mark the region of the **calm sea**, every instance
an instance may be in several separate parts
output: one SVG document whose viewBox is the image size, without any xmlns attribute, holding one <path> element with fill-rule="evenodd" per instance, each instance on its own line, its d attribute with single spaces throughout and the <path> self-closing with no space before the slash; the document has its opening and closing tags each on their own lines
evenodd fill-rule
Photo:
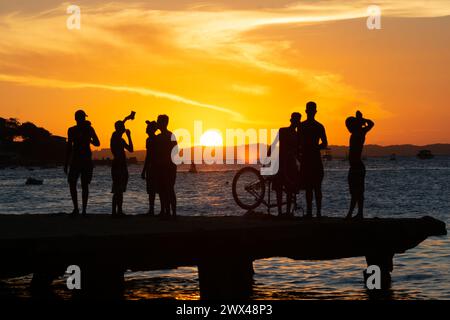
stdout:
<svg viewBox="0 0 450 320">
<path fill-rule="evenodd" d="M 437 157 L 431 160 L 421 160 L 414 158 L 398 158 L 396 162 L 385 158 L 367 159 L 366 217 L 419 217 L 429 215 L 444 221 L 450 226 L 450 157 Z M 361 257 L 329 261 L 296 261 L 285 258 L 276 258 L 254 261 L 255 274 L 254 299 L 368 299 L 362 280 L 362 271 L 366 266 L 365 259 Z M 447 237 L 430 238 L 415 248 L 395 257 L 392 290 L 392 299 L 450 299 L 450 241 Z M 71 203 L 65 176 L 61 168 L 43 169 L 9 168 L 0 171 L 0 214 L 50 213 L 71 212 Z M 199 166 L 199 174 L 189 174 L 185 168 L 181 168 L 177 178 L 178 211 L 180 215 L 240 215 L 244 213 L 234 202 L 231 193 L 231 183 L 238 166 Z M 147 272 L 131 272 L 126 274 L 126 299 L 172 298 L 183 299 L 199 299 L 199 293 L 197 269 L 193 267 Z M 339 160 L 325 162 L 323 213 L 328 216 L 345 216 L 349 200 L 347 181 L 348 162 Z M 89 205 L 89 214 L 110 212 L 111 186 L 109 167 L 97 167 L 94 172 Z M 144 181 L 140 177 L 141 165 L 132 165 L 130 169 L 130 181 L 128 191 L 125 196 L 124 210 L 130 214 L 145 213 L 147 209 L 147 198 Z M 29 296 L 28 287 L 31 276 L 0 280 L 0 295 Z M 64 279 L 55 282 L 56 293 L 64 298 L 70 297 L 64 285 Z M 43 186 L 25 186 L 28 176 L 44 180 Z"/>
</svg>

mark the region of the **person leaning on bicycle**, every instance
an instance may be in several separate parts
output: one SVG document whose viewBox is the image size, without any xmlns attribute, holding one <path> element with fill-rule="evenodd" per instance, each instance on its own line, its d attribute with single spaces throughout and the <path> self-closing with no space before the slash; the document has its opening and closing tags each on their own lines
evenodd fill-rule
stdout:
<svg viewBox="0 0 450 320">
<path fill-rule="evenodd" d="M 279 169 L 277 173 L 273 178 L 272 187 L 276 192 L 277 200 L 278 215 L 281 216 L 283 215 L 282 209 L 283 191 L 286 193 L 287 199 L 286 211 L 285 215 L 291 214 L 291 206 L 293 198 L 298 191 L 299 187 L 299 173 L 298 162 L 300 159 L 300 142 L 299 137 L 301 121 L 301 113 L 295 112 L 291 114 L 290 127 L 284 127 L 279 129 L 278 137 L 279 143 Z"/>
</svg>

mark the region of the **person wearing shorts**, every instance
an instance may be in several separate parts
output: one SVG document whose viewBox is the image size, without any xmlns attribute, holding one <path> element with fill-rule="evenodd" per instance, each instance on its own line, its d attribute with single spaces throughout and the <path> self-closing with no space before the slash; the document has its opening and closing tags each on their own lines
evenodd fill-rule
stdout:
<svg viewBox="0 0 450 320">
<path fill-rule="evenodd" d="M 117 121 L 115 124 L 115 131 L 112 135 L 110 143 L 110 146 L 113 157 L 111 172 L 112 180 L 112 191 L 113 195 L 112 202 L 112 216 L 118 216 L 123 215 L 123 195 L 126 191 L 129 177 L 125 150 L 132 152 L 134 151 L 130 130 L 126 129 L 125 126 L 124 121 Z M 127 135 L 128 143 L 122 138 L 124 132 Z"/>
<path fill-rule="evenodd" d="M 79 214 L 77 186 L 78 179 L 81 178 L 82 196 L 82 214 L 86 215 L 89 192 L 89 185 L 92 179 L 93 173 L 92 153 L 90 147 L 91 144 L 97 147 L 101 145 L 95 131 L 90 122 L 86 120 L 87 114 L 82 110 L 78 110 L 75 114 L 76 125 L 68 129 L 68 137 L 66 157 L 64 168 L 64 172 L 68 175 L 68 181 L 70 188 L 70 192 L 74 208 L 72 214 L 75 215 Z"/>
<path fill-rule="evenodd" d="M 365 188 L 365 179 L 366 171 L 365 166 L 362 160 L 362 153 L 366 135 L 374 126 L 374 122 L 363 118 L 362 112 L 358 111 L 356 113 L 356 117 L 350 117 L 346 119 L 346 126 L 351 134 L 349 146 L 349 161 L 350 167 L 348 175 L 348 181 L 351 198 L 350 208 L 346 218 L 350 219 L 357 204 L 358 206 L 358 213 L 352 218 L 363 219 L 364 196 Z"/>
<path fill-rule="evenodd" d="M 314 119 L 317 112 L 316 102 L 307 102 L 306 109 L 307 119 L 301 124 L 300 137 L 301 160 L 300 175 L 300 181 L 305 190 L 307 209 L 306 217 L 308 218 L 312 217 L 312 210 L 313 194 L 315 195 L 316 203 L 317 217 L 321 218 L 322 194 L 321 186 L 324 175 L 324 171 L 321 154 L 321 150 L 327 148 L 328 144 L 327 138 L 324 126 Z"/>
<path fill-rule="evenodd" d="M 148 215 L 154 215 L 154 209 L 156 193 L 158 193 L 157 184 L 157 170 L 156 166 L 157 162 L 157 157 L 156 134 L 155 134 L 158 129 L 156 121 L 146 121 L 147 125 L 146 132 L 148 136 L 146 143 L 146 156 L 145 160 L 144 167 L 141 174 L 142 179 L 146 180 L 146 187 L 149 198 L 149 206 Z M 163 206 L 161 206 L 161 210 L 163 210 Z M 162 215 L 164 213 L 161 211 Z"/>
<path fill-rule="evenodd" d="M 278 216 L 287 216 L 291 215 L 291 206 L 296 193 L 298 192 L 299 186 L 298 168 L 297 164 L 299 157 L 299 134 L 301 122 L 301 113 L 295 112 L 291 114 L 289 127 L 280 128 L 278 133 L 279 149 L 279 168 L 272 181 L 272 187 L 276 194 L 277 200 Z M 284 214 L 282 211 L 283 193 L 286 193 L 286 211 Z"/>
<path fill-rule="evenodd" d="M 178 148 L 176 137 L 172 132 L 168 130 L 169 117 L 166 115 L 159 115 L 157 119 L 157 123 L 160 134 L 156 136 L 156 175 L 156 183 L 162 204 L 162 217 L 176 217 L 176 207 L 177 203 L 175 189 L 177 171 L 177 167 L 172 160 L 172 152 Z"/>
</svg>

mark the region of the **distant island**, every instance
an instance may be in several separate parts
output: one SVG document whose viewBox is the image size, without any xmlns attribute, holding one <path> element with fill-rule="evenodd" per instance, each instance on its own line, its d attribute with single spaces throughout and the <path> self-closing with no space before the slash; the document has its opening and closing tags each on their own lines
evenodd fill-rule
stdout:
<svg viewBox="0 0 450 320">
<path fill-rule="evenodd" d="M 63 164 L 65 156 L 66 144 L 66 138 L 58 136 L 52 135 L 49 131 L 30 122 L 20 123 L 17 119 L 13 118 L 6 119 L 0 117 L 0 167 L 11 165 L 26 166 L 54 166 Z"/>
<path fill-rule="evenodd" d="M 386 157 L 390 156 L 394 154 L 401 157 L 411 157 L 416 156 L 422 150 L 430 150 L 433 155 L 440 156 L 450 156 L 450 144 L 433 144 L 425 145 L 421 146 L 408 144 L 400 145 L 393 145 L 387 146 L 373 145 L 369 144 L 364 146 L 364 155 L 367 157 Z M 348 146 L 330 146 L 331 151 L 334 157 L 345 157 L 348 150 Z"/>
<path fill-rule="evenodd" d="M 0 117 L 0 167 L 13 166 L 53 166 L 62 165 L 64 161 L 66 149 L 66 138 L 53 135 L 49 131 L 30 122 L 20 123 L 17 119 L 13 118 L 6 119 Z M 405 145 L 393 145 L 389 146 L 371 145 L 366 145 L 364 149 L 364 157 L 389 157 L 393 155 L 400 157 L 411 157 L 415 156 L 422 150 L 429 150 L 434 156 L 450 156 L 450 144 L 433 144 L 420 146 L 407 144 Z M 109 149 L 93 150 L 93 156 L 97 164 L 108 164 L 112 156 Z M 335 146 L 330 146 L 329 154 L 334 158 L 345 158 L 348 151 L 348 146 Z M 138 161 L 144 161 L 146 150 L 138 150 L 129 156 L 132 164 Z M 226 154 L 226 147 L 222 150 Z M 247 151 L 251 146 L 246 146 Z M 190 149 L 183 149 L 187 151 Z"/>
</svg>

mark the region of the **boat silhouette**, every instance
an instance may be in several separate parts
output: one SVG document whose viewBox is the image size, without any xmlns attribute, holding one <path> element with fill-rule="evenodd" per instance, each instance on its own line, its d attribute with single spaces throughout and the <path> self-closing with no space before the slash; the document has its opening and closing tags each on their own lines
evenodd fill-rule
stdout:
<svg viewBox="0 0 450 320">
<path fill-rule="evenodd" d="M 43 184 L 43 180 L 39 179 L 31 178 L 31 177 L 27 179 L 25 183 L 27 185 L 41 185 Z"/>
<path fill-rule="evenodd" d="M 430 159 L 434 158 L 434 156 L 431 152 L 430 150 L 421 150 L 417 155 L 418 158 L 421 159 L 425 160 L 426 159 Z"/>
</svg>

